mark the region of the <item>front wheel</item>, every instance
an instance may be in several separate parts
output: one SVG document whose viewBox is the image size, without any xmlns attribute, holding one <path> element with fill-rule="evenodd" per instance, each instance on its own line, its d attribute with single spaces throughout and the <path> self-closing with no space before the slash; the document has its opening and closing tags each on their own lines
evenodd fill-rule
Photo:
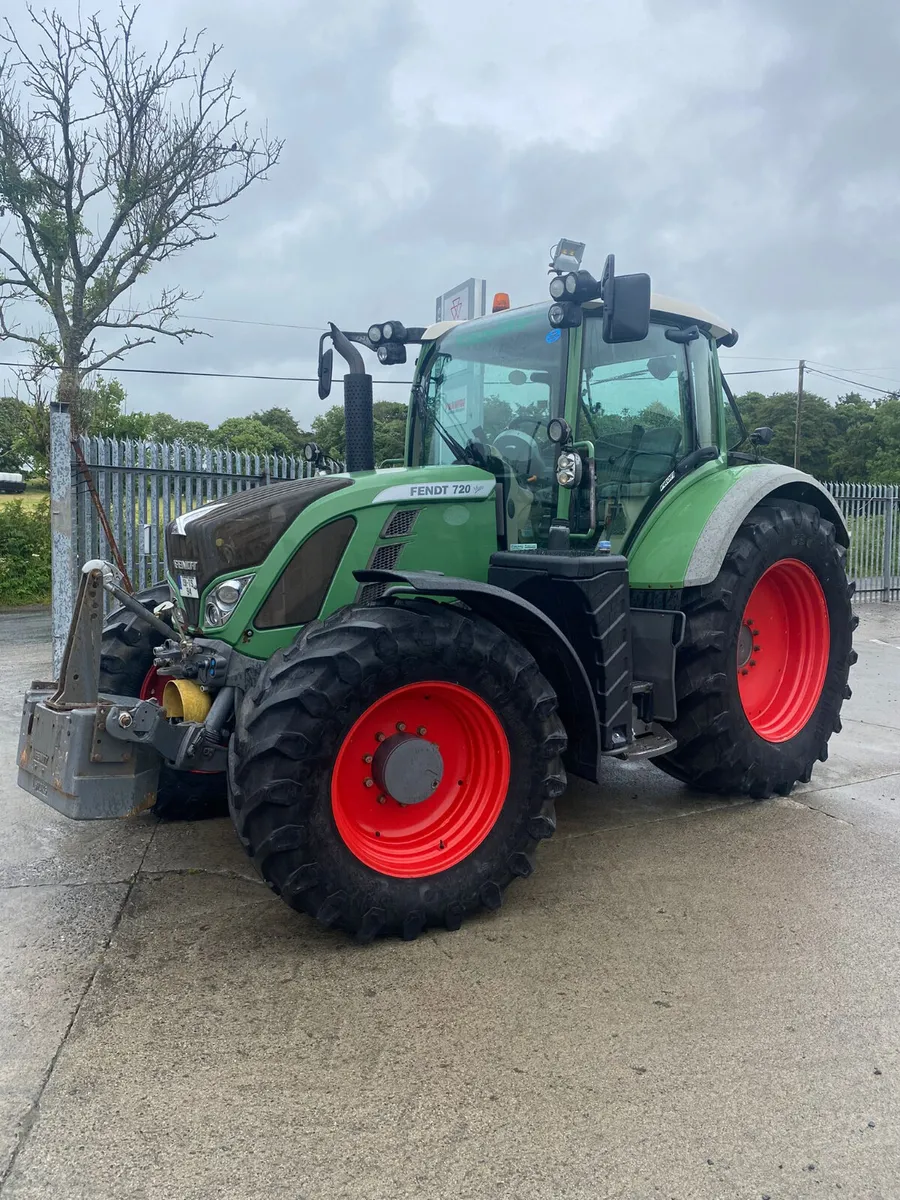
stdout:
<svg viewBox="0 0 900 1200">
<path fill-rule="evenodd" d="M 457 928 L 464 918 L 482 908 L 499 908 L 505 887 L 516 877 L 531 874 L 536 845 L 555 831 L 554 801 L 566 787 L 560 756 L 566 745 L 555 694 L 526 650 L 490 624 L 442 605 L 350 608 L 306 629 L 291 647 L 274 655 L 240 708 L 230 755 L 230 804 L 238 835 L 266 881 L 292 906 L 366 941 L 386 933 L 412 938 L 429 925 Z"/>
<path fill-rule="evenodd" d="M 857 656 L 852 647 L 852 632 L 859 620 L 850 612 L 853 589 L 844 572 L 845 549 L 836 543 L 834 528 L 812 506 L 774 498 L 750 512 L 735 537 L 715 582 L 685 593 L 686 633 L 676 661 L 677 720 L 668 727 L 679 743 L 673 752 L 655 760 L 656 765 L 680 780 L 702 790 L 765 798 L 775 793 L 788 794 L 797 781 L 808 782 L 815 763 L 827 759 L 829 737 L 841 727 L 839 713 L 844 699 L 849 697 L 848 673 Z"/>
</svg>

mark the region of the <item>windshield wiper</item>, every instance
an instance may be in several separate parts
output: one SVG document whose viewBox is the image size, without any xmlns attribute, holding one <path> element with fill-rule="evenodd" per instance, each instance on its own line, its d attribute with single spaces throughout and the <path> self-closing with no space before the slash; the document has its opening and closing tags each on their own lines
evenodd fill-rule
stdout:
<svg viewBox="0 0 900 1200">
<path fill-rule="evenodd" d="M 430 409 L 427 403 L 423 388 L 419 385 L 413 389 L 417 411 L 425 429 L 429 415 L 433 425 L 444 442 L 458 460 L 466 464 L 480 467 L 484 466 L 483 457 L 471 442 L 465 447 L 449 432 L 439 419 L 434 409 Z"/>
</svg>

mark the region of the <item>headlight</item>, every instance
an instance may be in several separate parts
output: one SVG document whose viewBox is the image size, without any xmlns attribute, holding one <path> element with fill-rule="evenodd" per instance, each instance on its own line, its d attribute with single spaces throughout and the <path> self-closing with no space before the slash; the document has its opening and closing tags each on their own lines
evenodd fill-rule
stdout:
<svg viewBox="0 0 900 1200">
<path fill-rule="evenodd" d="M 241 580 L 237 579 L 232 579 L 219 584 L 214 590 L 213 594 L 217 602 L 225 606 L 230 607 L 234 605 L 239 599 L 244 586 Z"/>
<path fill-rule="evenodd" d="M 205 610 L 206 625 L 217 626 L 225 623 L 255 575 L 252 574 L 225 580 L 215 586 L 209 594 Z"/>
<path fill-rule="evenodd" d="M 583 466 L 580 455 L 574 451 L 565 451 L 558 456 L 556 472 L 557 480 L 560 486 L 569 489 L 577 487 L 581 479 Z"/>
</svg>

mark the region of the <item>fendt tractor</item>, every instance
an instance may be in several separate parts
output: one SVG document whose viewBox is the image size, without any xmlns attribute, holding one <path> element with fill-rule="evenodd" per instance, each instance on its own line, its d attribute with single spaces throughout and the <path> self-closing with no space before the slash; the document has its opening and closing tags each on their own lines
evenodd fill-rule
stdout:
<svg viewBox="0 0 900 1200">
<path fill-rule="evenodd" d="M 511 310 L 499 294 L 491 316 L 412 329 L 392 320 L 355 334 L 330 325 L 319 344 L 319 396 L 330 392 L 335 350 L 345 361 L 346 469 L 243 491 L 179 516 L 166 529 L 166 582 L 130 596 L 113 566 L 98 560 L 85 564 L 59 681 L 34 685 L 25 702 L 19 756 L 20 786 L 72 818 L 111 818 L 148 810 L 187 818 L 225 797 L 240 840 L 268 884 L 290 905 L 365 942 L 385 933 L 411 938 L 430 925 L 456 929 L 469 914 L 498 907 L 511 880 L 531 875 L 539 842 L 552 836 L 568 773 L 602 785 L 605 758 L 646 759 L 691 788 L 757 799 L 786 794 L 824 758 L 848 689 L 854 621 L 845 564 L 848 530 L 833 500 L 814 478 L 761 457 L 772 430 L 745 431 L 718 360 L 718 348 L 735 344 L 736 331 L 703 309 L 652 294 L 648 275 L 616 275 L 611 255 L 598 281 L 581 265 L 583 245 L 563 241 L 554 248 L 548 302 Z M 372 380 L 360 351 L 373 351 L 382 365 L 404 363 L 409 345 L 419 347 L 409 407 L 404 466 L 377 470 L 373 450 Z M 104 623 L 104 590 L 119 603 Z"/>
</svg>

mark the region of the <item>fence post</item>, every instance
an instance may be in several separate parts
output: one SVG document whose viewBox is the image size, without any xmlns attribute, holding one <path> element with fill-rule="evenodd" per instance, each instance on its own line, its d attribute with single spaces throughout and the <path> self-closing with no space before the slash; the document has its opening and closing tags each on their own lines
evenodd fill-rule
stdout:
<svg viewBox="0 0 900 1200">
<path fill-rule="evenodd" d="M 891 597 L 892 567 L 891 557 L 893 534 L 893 517 L 894 501 L 893 488 L 884 488 L 884 520 L 883 563 L 882 602 L 889 602 Z"/>
<path fill-rule="evenodd" d="M 51 546 L 51 614 L 53 679 L 58 679 L 74 604 L 75 552 L 73 533 L 71 424 L 69 405 L 54 400 L 50 405 L 50 448 Z"/>
</svg>

